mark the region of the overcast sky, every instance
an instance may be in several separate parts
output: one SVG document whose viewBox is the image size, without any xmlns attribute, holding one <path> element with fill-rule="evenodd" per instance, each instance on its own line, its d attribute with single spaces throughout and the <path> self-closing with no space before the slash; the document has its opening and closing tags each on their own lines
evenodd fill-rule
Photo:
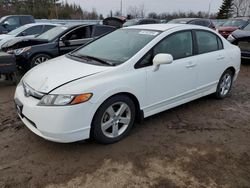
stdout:
<svg viewBox="0 0 250 188">
<path fill-rule="evenodd" d="M 211 1 L 211 12 L 217 12 L 223 0 L 122 0 L 123 2 L 123 14 L 126 15 L 126 12 L 129 6 L 139 5 L 144 4 L 146 8 L 146 13 L 153 12 L 161 13 L 164 12 L 184 11 L 186 12 L 190 11 L 190 10 L 195 12 L 202 11 L 208 11 L 210 1 Z M 111 9 L 114 13 L 116 10 L 120 10 L 120 6 L 121 0 L 72 0 L 68 0 L 69 3 L 74 2 L 81 5 L 84 10 L 88 10 L 89 11 L 93 9 L 91 8 L 96 8 L 97 12 L 101 13 L 105 16 L 107 16 Z"/>
</svg>

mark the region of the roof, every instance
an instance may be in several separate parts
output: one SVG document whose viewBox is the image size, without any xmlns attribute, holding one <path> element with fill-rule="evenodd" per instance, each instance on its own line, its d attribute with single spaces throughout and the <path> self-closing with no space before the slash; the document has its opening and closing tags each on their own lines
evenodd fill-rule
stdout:
<svg viewBox="0 0 250 188">
<path fill-rule="evenodd" d="M 190 28 L 204 28 L 204 27 L 192 25 L 180 24 L 149 24 L 145 25 L 137 25 L 124 28 L 125 29 L 138 29 L 153 30 L 164 31 L 174 28 L 179 27 L 183 27 L 184 29 L 184 27 L 188 29 L 188 28 L 192 29 Z"/>
<path fill-rule="evenodd" d="M 25 26 L 33 26 L 46 25 L 56 26 L 60 26 L 60 24 L 46 23 L 47 22 L 42 23 L 44 22 L 39 23 L 41 22 L 37 23 L 32 23 L 24 25 Z"/>
</svg>

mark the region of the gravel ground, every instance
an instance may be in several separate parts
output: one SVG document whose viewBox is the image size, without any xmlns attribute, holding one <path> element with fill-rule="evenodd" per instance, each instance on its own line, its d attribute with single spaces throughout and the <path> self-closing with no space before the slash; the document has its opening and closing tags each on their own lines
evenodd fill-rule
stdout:
<svg viewBox="0 0 250 188">
<path fill-rule="evenodd" d="M 49 188 L 60 187 L 100 187 L 104 188 L 121 187 L 207 187 L 250 187 L 250 63 L 242 64 L 242 68 L 239 78 L 235 84 L 230 97 L 224 100 L 217 100 L 210 96 L 197 100 L 146 119 L 141 123 L 136 125 L 129 136 L 120 142 L 112 145 L 100 145 L 91 141 L 68 144 L 58 144 L 44 140 L 35 135 L 24 126 L 17 117 L 13 103 L 13 98 L 15 87 L 9 86 L 5 83 L 0 83 L 0 187 L 45 187 Z"/>
</svg>

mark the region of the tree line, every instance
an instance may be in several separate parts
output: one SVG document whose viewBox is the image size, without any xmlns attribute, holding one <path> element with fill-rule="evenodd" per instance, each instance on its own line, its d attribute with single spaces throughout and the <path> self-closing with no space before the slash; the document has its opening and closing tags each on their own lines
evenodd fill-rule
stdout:
<svg viewBox="0 0 250 188">
<path fill-rule="evenodd" d="M 74 3 L 70 4 L 66 1 L 61 2 L 60 0 L 6 0 L 0 0 L 0 16 L 3 16 L 11 14 L 27 14 L 32 15 L 37 19 L 98 19 L 103 15 L 98 15 L 96 10 L 94 9 L 91 11 L 84 11 L 81 7 L 81 6 Z"/>
<path fill-rule="evenodd" d="M 37 19 L 99 19 L 103 20 L 103 14 L 98 14 L 96 10 L 88 11 L 83 10 L 81 6 L 74 3 L 70 5 L 67 1 L 55 0 L 0 0 L 0 17 L 5 15 L 14 14 L 28 14 L 32 15 Z M 132 6 L 128 7 L 127 11 L 127 15 L 131 18 L 141 18 L 146 17 L 158 19 L 170 19 L 183 17 L 206 18 L 213 18 L 224 19 L 237 16 L 250 16 L 250 0 L 223 0 L 223 2 L 218 12 L 218 13 L 200 12 L 202 11 L 196 12 L 180 12 L 182 11 L 169 13 L 169 12 L 162 13 L 150 12 L 146 15 L 146 9 L 144 4 L 136 6 Z M 115 11 L 114 14 L 111 10 L 109 16 L 122 16 L 120 11 Z"/>
</svg>

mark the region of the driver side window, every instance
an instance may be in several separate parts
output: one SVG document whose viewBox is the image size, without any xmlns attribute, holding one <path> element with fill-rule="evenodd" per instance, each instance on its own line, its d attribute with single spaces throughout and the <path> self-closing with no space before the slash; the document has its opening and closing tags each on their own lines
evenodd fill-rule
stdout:
<svg viewBox="0 0 250 188">
<path fill-rule="evenodd" d="M 88 27 L 82 27 L 75 30 L 67 34 L 66 37 L 67 40 L 73 40 L 86 39 L 91 37 L 91 34 L 90 27 L 86 26 Z"/>
<path fill-rule="evenodd" d="M 168 36 L 160 42 L 144 56 L 142 60 L 134 67 L 139 68 L 152 65 L 153 63 L 153 57 L 160 53 L 170 54 L 172 55 L 174 60 L 189 57 L 193 55 L 193 45 L 192 32 L 190 31 L 185 31 L 183 32 L 179 32 L 172 35 Z"/>
</svg>

